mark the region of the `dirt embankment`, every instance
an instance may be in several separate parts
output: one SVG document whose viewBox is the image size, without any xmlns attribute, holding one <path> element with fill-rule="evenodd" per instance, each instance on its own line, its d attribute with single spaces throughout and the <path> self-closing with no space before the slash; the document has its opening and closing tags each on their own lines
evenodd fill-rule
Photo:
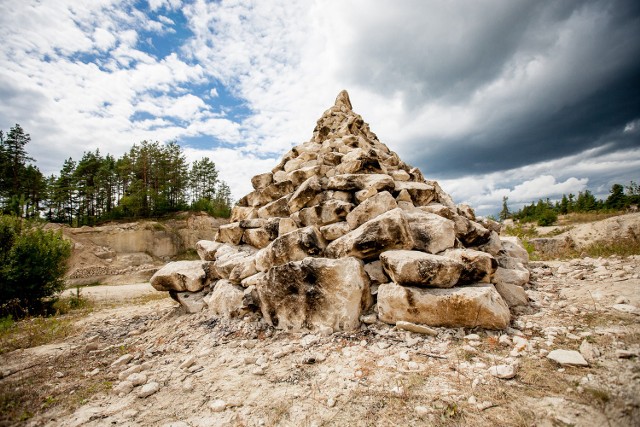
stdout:
<svg viewBox="0 0 640 427">
<path fill-rule="evenodd" d="M 161 221 L 152 221 L 148 220 L 125 223 L 111 223 L 100 226 L 75 228 L 59 225 L 49 225 L 49 227 L 62 229 L 64 236 L 73 243 L 73 253 L 69 261 L 66 279 L 69 286 L 87 284 L 99 282 L 105 284 L 122 284 L 144 282 L 148 280 L 154 272 L 168 261 L 192 252 L 197 241 L 203 239 L 212 240 L 220 224 L 227 223 L 226 219 L 214 218 L 204 214 L 184 213 L 173 219 Z"/>
</svg>

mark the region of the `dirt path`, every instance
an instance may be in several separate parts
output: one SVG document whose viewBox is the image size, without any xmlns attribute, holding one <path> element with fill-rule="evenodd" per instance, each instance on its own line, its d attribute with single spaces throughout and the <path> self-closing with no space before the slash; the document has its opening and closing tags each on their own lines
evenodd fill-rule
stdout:
<svg viewBox="0 0 640 427">
<path fill-rule="evenodd" d="M 17 390 L 31 386 L 30 393 L 41 395 L 42 406 L 23 425 L 86 426 L 303 426 L 452 425 L 507 426 L 603 425 L 620 426 L 640 425 L 640 317 L 637 305 L 640 292 L 640 257 L 532 263 L 532 283 L 527 292 L 534 308 L 515 319 L 508 331 L 462 330 L 439 328 L 435 337 L 404 332 L 382 323 L 367 325 L 357 332 L 331 334 L 289 333 L 272 329 L 255 316 L 233 321 L 214 319 L 206 313 L 187 315 L 169 298 L 138 305 L 125 304 L 95 311 L 76 322 L 77 333 L 59 344 L 2 355 L 2 367 L 33 366 L 22 373 L 6 376 L 0 382 L 6 389 Z M 561 365 L 545 357 L 553 350 L 577 350 L 588 359 L 589 367 Z M 119 286 L 97 291 L 100 298 L 120 297 L 125 294 Z M 143 292 L 144 285 L 130 285 L 131 292 Z M 498 366 L 502 375 L 513 378 L 497 378 Z"/>
<path fill-rule="evenodd" d="M 101 302 L 112 301 L 124 301 L 149 295 L 154 295 L 158 292 L 148 283 L 142 283 L 122 285 L 105 285 L 85 287 L 80 288 L 80 292 L 81 296 Z M 77 290 L 74 288 L 70 288 L 63 292 L 63 296 L 69 296 L 76 295 Z"/>
</svg>

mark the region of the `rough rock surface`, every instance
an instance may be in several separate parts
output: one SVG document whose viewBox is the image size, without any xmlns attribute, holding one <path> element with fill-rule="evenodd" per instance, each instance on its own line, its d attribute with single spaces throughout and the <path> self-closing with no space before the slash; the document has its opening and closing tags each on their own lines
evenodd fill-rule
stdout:
<svg viewBox="0 0 640 427">
<path fill-rule="evenodd" d="M 203 301 L 211 306 L 209 312 L 224 318 L 255 309 L 270 324 L 283 329 L 356 330 L 362 317 L 374 322 L 376 318 L 393 324 L 401 320 L 434 326 L 506 328 L 511 318 L 507 304 L 491 283 L 496 283 L 512 307 L 526 306 L 528 301 L 522 287 L 529 281 L 528 256 L 518 239 L 501 239 L 497 233 L 499 227 L 494 221 L 477 219 L 471 206 L 456 204 L 435 181 L 427 181 L 419 170 L 407 164 L 377 138 L 366 123 L 353 110 L 347 93 L 343 91 L 318 121 L 310 140 L 292 148 L 273 169 L 252 178 L 253 191 L 241 198 L 232 211 L 232 222 L 220 227 L 213 242 L 198 242 L 197 249 L 202 259 L 214 263 L 207 276 L 188 289 L 179 283 L 159 286 L 160 278 L 155 281 L 158 290 L 189 290 L 211 292 Z M 373 312 L 364 313 L 373 304 Z"/>
</svg>

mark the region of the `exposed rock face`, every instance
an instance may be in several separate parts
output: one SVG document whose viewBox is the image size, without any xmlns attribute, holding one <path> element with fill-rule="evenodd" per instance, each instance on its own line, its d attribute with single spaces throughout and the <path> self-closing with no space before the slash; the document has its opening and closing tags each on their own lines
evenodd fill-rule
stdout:
<svg viewBox="0 0 640 427">
<path fill-rule="evenodd" d="M 347 92 L 340 92 L 335 103 L 318 121 L 311 140 L 292 148 L 271 171 L 257 175 L 251 180 L 254 190 L 241 199 L 233 210 L 231 223 L 220 227 L 214 242 L 198 242 L 198 254 L 213 265 L 203 282 L 214 281 L 207 289 L 213 292 L 203 299 L 213 314 L 227 317 L 240 315 L 253 307 L 258 308 L 266 321 L 281 329 L 328 328 L 351 331 L 359 326 L 360 316 L 377 300 L 378 319 L 393 324 L 402 321 L 435 326 L 505 328 L 510 322 L 509 307 L 492 283 L 497 283 L 512 306 L 523 304 L 523 285 L 528 281 L 527 254 L 517 240 L 501 240 L 496 231 L 500 228 L 491 221 L 478 222 L 472 208 L 466 205 L 456 205 L 435 181 L 427 181 L 419 170 L 408 165 L 378 139 L 359 115 L 353 112 Z"/>
</svg>

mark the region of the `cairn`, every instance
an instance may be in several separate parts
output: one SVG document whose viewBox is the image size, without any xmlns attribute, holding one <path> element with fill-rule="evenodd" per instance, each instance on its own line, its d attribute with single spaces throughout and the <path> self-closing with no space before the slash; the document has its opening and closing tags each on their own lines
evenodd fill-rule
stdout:
<svg viewBox="0 0 640 427">
<path fill-rule="evenodd" d="M 523 287 L 529 280 L 528 255 L 517 238 L 500 238 L 498 222 L 477 218 L 468 205 L 456 205 L 435 181 L 426 180 L 418 168 L 410 167 L 377 138 L 360 116 L 354 112 L 347 91 L 341 91 L 335 103 L 318 121 L 310 141 L 292 148 L 270 172 L 257 175 L 251 179 L 254 190 L 242 198 L 233 209 L 230 223 L 220 227 L 214 241 L 198 241 L 196 249 L 202 261 L 179 261 L 168 264 L 152 277 L 151 283 L 158 291 L 167 291 L 190 312 L 208 311 L 212 316 L 237 317 L 253 311 L 261 314 L 266 322 L 278 328 L 295 330 L 329 328 L 335 331 L 357 329 L 364 318 L 395 324 L 400 321 L 435 326 L 503 329 L 509 325 L 512 310 L 529 305 Z"/>
</svg>

